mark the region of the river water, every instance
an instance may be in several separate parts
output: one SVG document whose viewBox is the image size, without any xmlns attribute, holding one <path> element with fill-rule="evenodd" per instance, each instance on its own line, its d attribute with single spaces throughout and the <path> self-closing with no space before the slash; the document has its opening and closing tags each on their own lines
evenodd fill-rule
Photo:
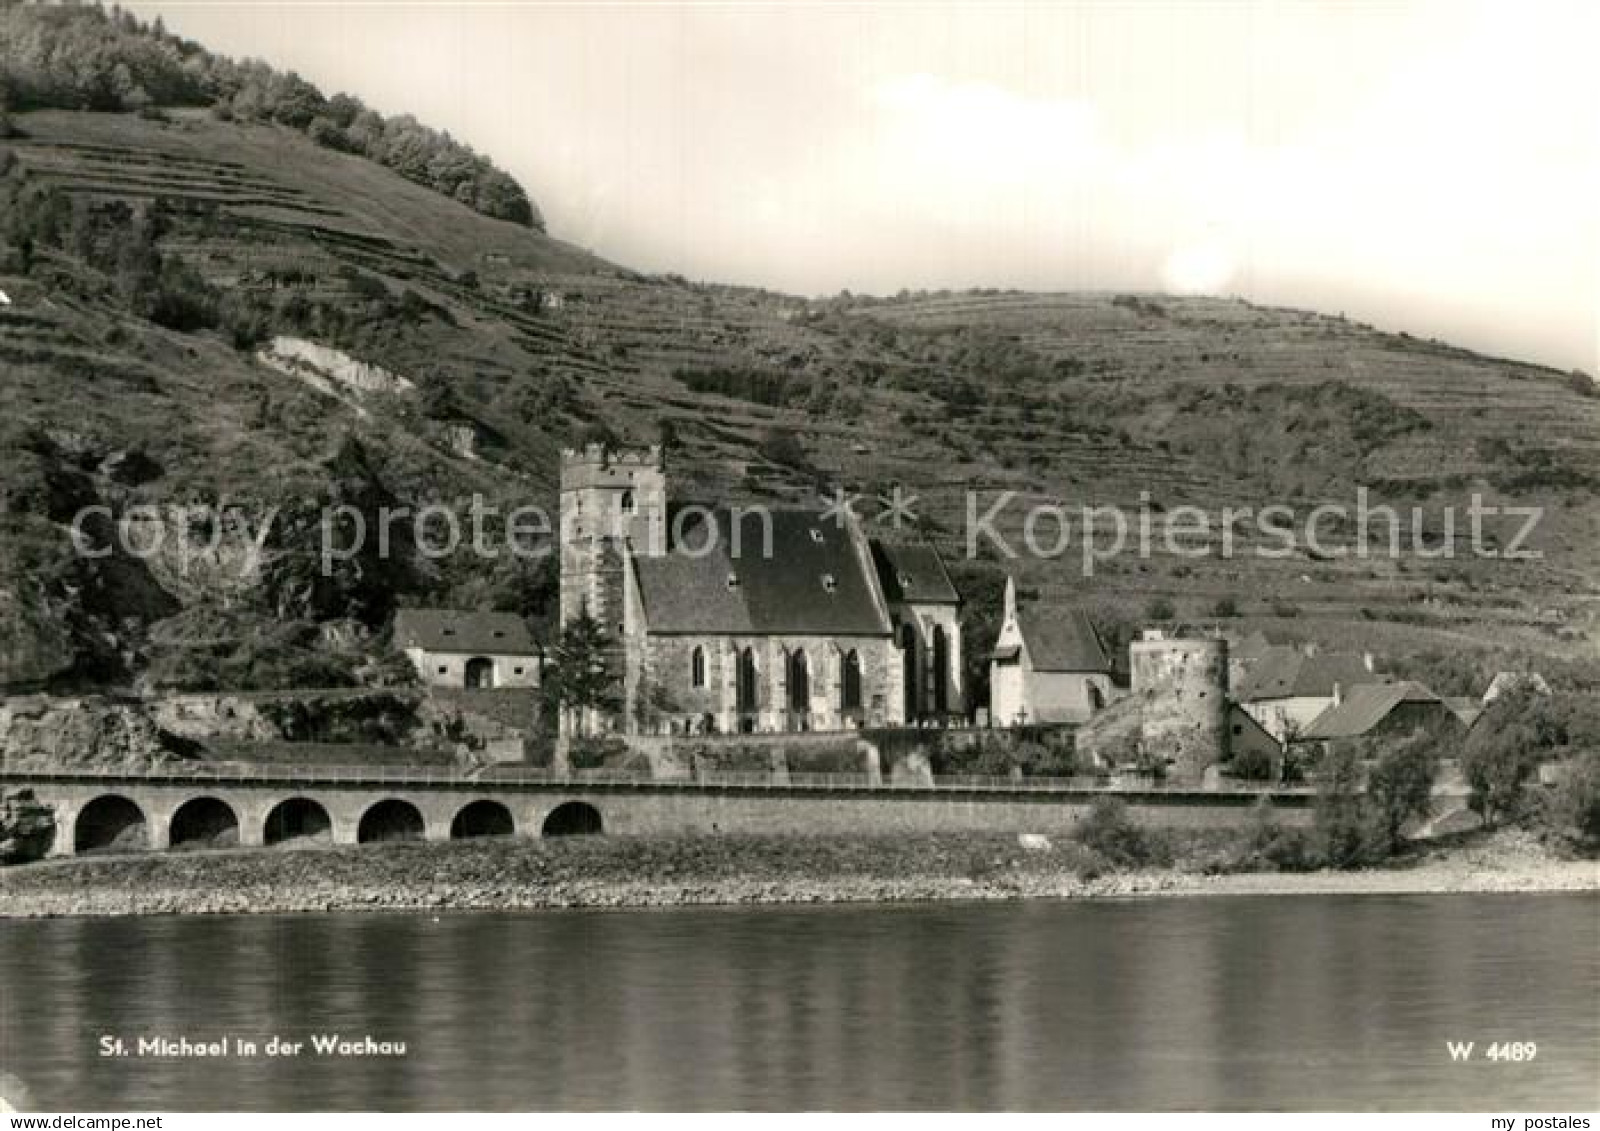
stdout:
<svg viewBox="0 0 1600 1131">
<path fill-rule="evenodd" d="M 44 1109 L 951 1109 L 1426 1108 L 1548 1111 L 1600 1108 L 1600 897 L 1589 895 L 1469 895 L 1421 897 L 1260 897 L 887 907 L 145 919 L 0 922 L 0 1070 L 20 1079 Z M 272 1036 L 289 1043 L 332 1033 L 406 1046 L 404 1056 L 265 1055 Z M 224 1058 L 139 1055 L 139 1039 L 228 1040 Z M 1487 1059 L 1492 1042 L 1534 1043 L 1532 1060 Z M 1446 1042 L 1475 1042 L 1471 1060 L 1453 1061 Z"/>
</svg>

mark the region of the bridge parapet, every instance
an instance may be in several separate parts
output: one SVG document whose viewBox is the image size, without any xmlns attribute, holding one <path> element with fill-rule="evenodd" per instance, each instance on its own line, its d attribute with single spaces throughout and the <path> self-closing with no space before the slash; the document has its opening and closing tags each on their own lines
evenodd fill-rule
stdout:
<svg viewBox="0 0 1600 1131">
<path fill-rule="evenodd" d="M 1310 815 L 1310 790 L 1117 788 L 1094 779 L 939 778 L 925 783 L 882 783 L 865 774 L 790 774 L 786 783 L 764 774 L 716 773 L 699 780 L 658 780 L 606 773 L 472 775 L 362 767 L 209 767 L 199 773 L 161 766 L 150 770 L 72 769 L 45 771 L 0 770 L 0 781 L 24 783 L 57 812 L 56 854 L 130 847 L 156 849 L 232 845 L 251 847 L 319 840 L 339 844 L 398 838 L 450 839 L 456 836 L 591 831 L 644 835 L 672 835 L 728 832 L 821 834 L 975 831 L 1067 833 L 1101 796 L 1121 797 L 1140 820 L 1167 825 L 1238 825 L 1253 819 L 1252 808 L 1263 796 L 1285 821 L 1302 822 Z M 553 814 L 574 804 L 594 817 L 554 822 Z"/>
</svg>

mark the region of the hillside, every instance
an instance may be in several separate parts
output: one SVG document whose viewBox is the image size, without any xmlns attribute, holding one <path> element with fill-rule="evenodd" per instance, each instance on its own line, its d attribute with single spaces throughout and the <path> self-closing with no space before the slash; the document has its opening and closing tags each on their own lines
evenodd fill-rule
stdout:
<svg viewBox="0 0 1600 1131">
<path fill-rule="evenodd" d="M 1027 500 L 1172 508 L 1354 503 L 1357 484 L 1380 500 L 1427 508 L 1426 552 L 1445 544 L 1439 509 L 1472 496 L 1548 508 L 1532 539 L 1543 561 L 1299 553 L 1281 559 L 1122 555 L 1083 577 L 1076 538 L 1061 560 L 1010 562 L 1031 590 L 1084 597 L 1113 634 L 1146 615 L 1227 619 L 1276 634 L 1423 658 L 1430 670 L 1488 669 L 1530 657 L 1558 677 L 1591 679 L 1600 631 L 1600 403 L 1586 380 L 1324 316 L 1221 299 L 981 293 L 815 300 L 638 275 L 521 224 L 491 218 L 362 156 L 332 151 L 285 124 L 221 120 L 207 109 L 171 107 L 160 112 L 16 111 L 0 159 L 0 380 L 0 686 L 33 687 L 335 684 L 383 679 L 382 630 L 394 605 L 433 601 L 496 605 L 547 619 L 554 580 L 549 561 L 359 557 L 320 577 L 315 559 L 317 509 L 488 500 L 553 504 L 558 448 L 589 432 L 648 442 L 667 432 L 686 495 L 807 498 L 836 483 L 874 495 L 898 484 L 917 496 L 925 529 L 959 559 L 967 491 L 1020 493 L 999 526 L 1015 534 Z M 216 533 L 163 512 L 143 515 L 139 529 L 167 543 L 156 558 L 75 556 L 64 523 L 91 502 L 124 517 L 138 507 L 206 504 L 280 510 L 256 571 L 241 570 L 255 528 L 248 517 Z M 981 647 L 1002 574 L 992 551 L 959 566 Z M 1354 529 L 1323 527 L 1325 547 L 1352 546 Z M 1504 546 L 1522 521 L 1488 521 Z"/>
</svg>

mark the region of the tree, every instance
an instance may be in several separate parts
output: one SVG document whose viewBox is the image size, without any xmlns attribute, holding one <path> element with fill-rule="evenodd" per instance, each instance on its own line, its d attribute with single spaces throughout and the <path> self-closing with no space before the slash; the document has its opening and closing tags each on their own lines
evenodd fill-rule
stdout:
<svg viewBox="0 0 1600 1131">
<path fill-rule="evenodd" d="M 1583 708 L 1525 685 L 1511 689 L 1491 702 L 1470 733 L 1461 756 L 1461 769 L 1472 790 L 1470 804 L 1488 826 L 1522 815 L 1526 781 L 1536 773 L 1539 763 L 1569 744 L 1586 743 L 1593 735 L 1594 721 Z"/>
<path fill-rule="evenodd" d="M 1469 735 L 1460 760 L 1462 772 L 1471 788 L 1470 807 L 1491 827 L 1522 812 L 1525 783 L 1534 772 L 1539 760 L 1537 731 L 1522 721 L 1502 722 L 1488 711 Z"/>
<path fill-rule="evenodd" d="M 646 678 L 641 681 L 636 695 L 632 713 L 636 724 L 641 731 L 648 733 L 656 731 L 663 720 L 679 713 L 680 705 L 667 687 L 656 679 Z"/>
<path fill-rule="evenodd" d="M 1386 848 L 1392 853 L 1401 843 L 1401 829 L 1411 818 L 1427 816 L 1432 810 L 1432 791 L 1439 764 L 1437 744 L 1430 734 L 1419 730 L 1384 748 L 1373 763 L 1367 779 L 1367 797 L 1379 827 L 1386 839 Z"/>
<path fill-rule="evenodd" d="M 1326 864 L 1340 868 L 1358 868 L 1374 860 L 1374 826 L 1366 800 L 1362 795 L 1362 767 L 1356 751 L 1349 746 L 1335 746 L 1326 753 L 1318 770 L 1315 821 Z"/>
<path fill-rule="evenodd" d="M 552 657 L 553 665 L 545 674 L 542 686 L 546 702 L 558 711 L 573 712 L 579 721 L 579 730 L 584 730 L 583 720 L 592 712 L 608 713 L 616 710 L 620 700 L 617 674 L 609 661 L 612 650 L 604 629 L 585 609 L 563 629 Z"/>
</svg>

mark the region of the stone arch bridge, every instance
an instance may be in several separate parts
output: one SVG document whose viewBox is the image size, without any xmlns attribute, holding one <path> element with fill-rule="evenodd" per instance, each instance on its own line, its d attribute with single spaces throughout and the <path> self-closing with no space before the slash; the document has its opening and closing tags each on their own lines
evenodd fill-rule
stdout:
<svg viewBox="0 0 1600 1131">
<path fill-rule="evenodd" d="M 1227 826 L 1249 820 L 1252 807 L 1262 795 L 1291 823 L 1307 818 L 1310 797 L 1303 791 L 1147 789 L 1111 790 L 1069 780 L 960 779 L 920 785 L 886 785 L 858 775 L 792 775 L 783 783 L 764 775 L 725 775 L 716 780 L 661 780 L 523 772 L 513 776 L 474 777 L 429 770 L 222 767 L 119 770 L 0 771 L 0 785 L 28 789 L 55 812 L 57 828 L 50 855 L 100 851 L 284 845 L 305 841 L 350 844 L 403 840 L 439 841 L 489 835 L 551 836 L 586 833 L 667 834 L 735 832 L 824 834 L 965 831 L 1067 833 L 1097 798 L 1110 792 L 1126 801 L 1139 819 L 1162 825 Z"/>
</svg>

